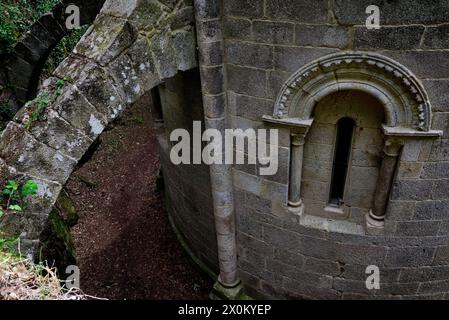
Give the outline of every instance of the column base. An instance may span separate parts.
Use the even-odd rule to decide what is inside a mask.
[[[366,228],[368,233],[373,235],[380,234],[383,232],[385,224],[385,216],[381,217],[379,217],[373,214],[372,210],[370,210],[370,211],[366,216]]]
[[[299,202],[295,203],[289,201],[288,204],[288,208],[289,212],[299,216],[302,216],[304,212],[304,205],[301,199]]]
[[[251,298],[244,293],[243,286],[241,282],[239,282],[236,286],[232,287],[229,287],[225,286],[218,281],[214,283],[214,285],[211,292],[210,291],[209,298],[212,300],[251,300]]]

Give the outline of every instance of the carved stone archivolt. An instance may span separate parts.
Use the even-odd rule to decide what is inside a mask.
[[[327,56],[313,62],[301,68],[290,77],[283,86],[276,100],[273,117],[277,119],[288,118],[310,119],[315,105],[324,97],[336,91],[355,90],[366,92],[376,97],[384,106],[386,115],[386,126],[391,127],[400,127],[420,131],[429,131],[431,126],[431,106],[427,95],[422,85],[408,69],[394,60],[378,54],[363,52],[345,52]]]

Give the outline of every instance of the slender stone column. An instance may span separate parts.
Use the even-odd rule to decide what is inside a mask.
[[[288,201],[289,210],[294,213],[300,215],[303,213],[303,205],[301,197],[301,189],[302,173],[304,150],[305,138],[305,134],[292,133],[291,138],[291,150],[290,173],[289,198]]]
[[[214,55],[223,48],[221,6],[221,1],[215,0],[194,0],[195,7],[197,39],[198,43],[205,123],[207,129],[211,128],[219,130],[223,136],[226,126],[226,100],[224,76],[225,71],[223,58]],[[229,299],[235,299],[242,291],[241,281],[238,277],[236,232],[233,196],[232,169],[230,165],[210,165],[211,184],[213,200],[215,225],[217,236],[218,258],[220,274],[211,294],[214,298]]]
[[[383,227],[386,213],[386,209],[388,201],[399,156],[402,145],[394,140],[387,140],[384,147],[384,154],[381,167],[377,181],[376,190],[374,196],[373,204],[368,216],[367,217],[367,225],[370,227],[379,228]]]

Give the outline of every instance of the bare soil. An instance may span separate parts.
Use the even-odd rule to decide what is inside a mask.
[[[81,288],[86,294],[111,299],[206,299],[212,287],[212,281],[192,264],[180,246],[169,224],[164,208],[163,194],[156,190],[156,181],[159,171],[158,145],[154,134],[148,99],[144,98],[129,110],[114,127],[101,135],[99,147],[90,159],[72,175],[66,187],[69,194],[74,201],[79,217],[79,222],[72,230],[78,264],[81,274]]]

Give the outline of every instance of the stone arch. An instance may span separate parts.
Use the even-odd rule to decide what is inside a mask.
[[[52,11],[39,18],[22,37],[16,45],[13,54],[9,56],[5,65],[7,78],[17,100],[22,105],[28,100],[35,97],[39,79],[46,60],[51,52],[55,47],[64,37],[70,33],[65,24],[66,13],[65,12],[67,6],[71,4],[77,5],[80,9],[81,14],[80,21],[80,25],[90,25],[94,20],[103,5],[104,0],[97,0],[93,1],[85,0],[63,0],[54,7]]]
[[[54,97],[43,110],[36,109],[35,103],[40,97],[26,104],[8,125],[0,137],[0,179],[31,178],[38,184],[38,195],[20,216],[9,216],[1,221],[0,228],[9,232],[21,234],[22,252],[34,255],[39,245],[39,236],[43,230],[49,214],[65,183],[83,155],[108,124],[120,115],[125,109],[150,90],[178,72],[197,68],[195,29],[192,24],[194,20],[193,8],[188,2],[160,1],[155,2],[139,1],[123,4],[113,0],[107,0],[98,16],[70,55],[58,67],[51,78],[46,80],[41,90],[48,97]],[[37,112],[39,116],[36,121],[32,114]]]
[[[402,148],[406,142],[407,137],[420,138],[441,136],[443,132],[431,130],[431,106],[427,93],[417,78],[406,68],[392,59],[373,53],[348,51],[325,56],[304,66],[294,73],[283,85],[275,102],[273,115],[262,116],[265,121],[276,125],[290,128],[291,136],[290,176],[289,183],[288,206],[290,211],[298,215],[303,215],[305,208],[301,196],[301,190],[304,150],[305,138],[313,122],[313,111],[318,102],[334,93],[348,91],[360,91],[368,94],[380,102],[383,107],[385,116],[385,122],[382,127],[385,141],[381,166],[377,180],[372,207],[366,218],[367,230],[376,230],[384,226],[385,214],[395,174]]]
[[[305,120],[310,119],[314,105],[324,97],[336,91],[351,90],[359,90],[370,94],[377,98],[383,105],[387,116],[386,125],[390,127],[400,127],[423,131],[429,131],[431,126],[431,105],[425,89],[415,76],[406,67],[391,59],[378,54],[363,52],[344,52],[327,56],[308,64],[297,71],[285,82],[277,98],[274,109],[274,118],[280,118],[291,117]]]

